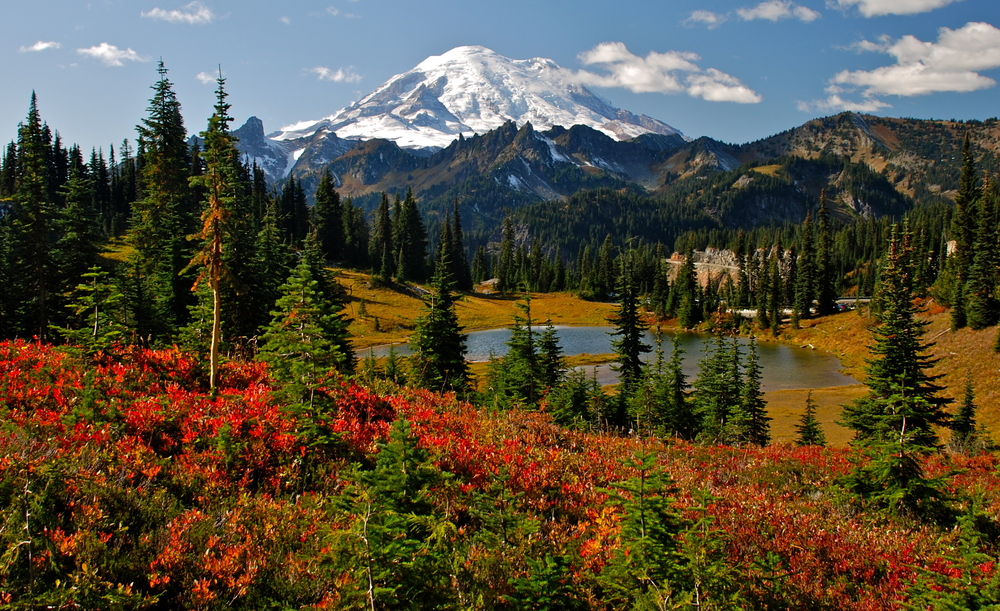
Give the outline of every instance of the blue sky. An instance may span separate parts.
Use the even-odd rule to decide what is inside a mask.
[[[927,118],[983,119],[1000,115],[1000,1],[987,0],[667,0],[637,2],[516,0],[486,3],[467,0],[199,0],[96,0],[90,1],[36,0],[5,3],[0,29],[0,142],[12,140],[35,89],[43,119],[67,141],[88,149],[135,138],[134,127],[144,115],[160,57],[170,72],[190,132],[203,130],[213,102],[214,76],[221,64],[237,127],[250,115],[261,117],[268,132],[298,121],[326,117],[426,58],[460,45],[482,45],[513,59],[546,57],[573,71],[616,106],[655,117],[694,137],[705,135],[732,143],[750,142],[842,110],[859,110],[881,115]]]

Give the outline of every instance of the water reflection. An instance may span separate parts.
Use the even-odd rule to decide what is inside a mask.
[[[758,349],[763,375],[762,385],[765,391],[788,389],[817,388],[858,384],[856,380],[839,372],[840,361],[832,354],[775,343],[759,342]],[[565,355],[572,356],[583,354],[604,354],[613,352],[611,327],[567,327],[557,326],[556,331]],[[691,381],[697,373],[697,363],[704,355],[705,345],[712,340],[711,334],[679,331],[664,331],[662,337],[664,356],[669,357],[672,335],[677,335],[685,352],[683,368]],[[500,356],[506,353],[510,330],[503,328],[469,333],[467,358],[471,361],[487,361],[491,355]],[[595,373],[600,384],[613,384],[618,378],[609,365],[583,367],[589,374]],[[389,346],[380,346],[373,349],[375,356],[388,356]],[[396,352],[401,355],[410,355],[409,345],[396,345]],[[645,342],[655,346],[655,338],[653,332],[646,332]],[[744,345],[750,340],[739,337],[738,342]],[[654,352],[645,356],[647,361],[654,359]],[[358,356],[366,356],[365,351]]]

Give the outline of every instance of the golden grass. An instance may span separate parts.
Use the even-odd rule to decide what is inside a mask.
[[[760,166],[752,169],[755,171],[762,174],[773,177],[778,177],[778,172],[782,169],[782,165],[768,165],[766,166]]]
[[[979,407],[978,422],[994,432],[1000,432],[1000,357],[992,348],[998,332],[996,327],[978,331],[963,329],[953,333],[950,329],[950,311],[931,304],[923,316],[929,323],[923,340],[933,343],[931,354],[938,361],[929,373],[943,376],[936,382],[945,388],[942,394],[958,401],[963,397],[966,380],[971,379],[976,391],[976,402]],[[859,316],[857,312],[847,312],[803,322],[800,330],[787,330],[782,333],[782,341],[796,345],[811,344],[817,349],[833,353],[840,358],[845,373],[863,381],[865,360],[870,355],[868,347],[872,340],[869,327],[874,322],[869,316]]]
[[[416,290],[395,286],[377,286],[372,283],[369,275],[345,270],[338,270],[338,279],[347,289],[350,296],[348,314],[353,319],[349,328],[354,337],[353,342],[358,350],[371,346],[407,341],[413,330],[414,322],[421,314],[424,304]],[[550,318],[555,325],[605,325],[615,306],[611,304],[584,301],[568,293],[532,294],[532,317],[542,323]],[[517,297],[480,294],[462,295],[456,305],[459,322],[467,331],[509,326],[515,313]],[[366,316],[359,315],[363,298]]]
[[[104,245],[99,254],[100,257],[110,262],[116,263],[125,263],[134,251],[133,247],[125,243],[123,239],[116,239]]]
[[[772,441],[777,442],[793,442],[796,436],[795,426],[799,424],[805,409],[807,396],[810,392],[817,408],[817,417],[823,430],[829,445],[836,446],[846,446],[854,436],[851,430],[836,424],[840,418],[841,406],[865,394],[868,390],[863,384],[847,386],[813,389],[780,390],[765,393],[768,415],[772,418],[771,427]]]

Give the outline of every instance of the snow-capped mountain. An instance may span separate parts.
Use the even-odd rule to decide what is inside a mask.
[[[486,133],[512,120],[519,126],[529,122],[539,131],[559,126],[586,125],[621,141],[646,133],[681,135],[678,130],[657,120],[618,109],[586,88],[573,82],[572,73],[548,59],[512,60],[481,46],[464,46],[427,59],[411,70],[393,77],[358,102],[324,119],[297,123],[268,136],[284,148],[297,149],[323,132],[347,140],[387,139],[403,148],[438,150],[460,137]]]

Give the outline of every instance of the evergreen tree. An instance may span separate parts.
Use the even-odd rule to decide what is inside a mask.
[[[566,366],[562,348],[559,342],[556,331],[550,320],[546,320],[546,325],[537,342],[538,381],[539,387],[543,392],[550,391],[562,383],[566,373]]]
[[[815,293],[817,301],[816,310],[817,314],[821,316],[832,314],[837,311],[836,275],[833,260],[833,248],[829,212],[827,205],[826,190],[821,192],[816,241],[816,289]]]
[[[311,277],[315,280],[318,298],[328,310],[334,314],[330,327],[330,337],[342,357],[338,369],[345,374],[354,372],[355,355],[348,330],[349,322],[346,316],[345,307],[348,301],[347,293],[326,267],[324,258],[321,251],[318,231],[313,229],[306,237],[302,254],[302,261],[309,269]]]
[[[344,240],[343,206],[339,195],[335,189],[333,178],[329,170],[325,170],[315,194],[315,204],[312,210],[313,225],[319,237],[321,251],[325,259],[329,261],[339,261],[343,258]]]
[[[57,329],[69,343],[83,347],[93,353],[110,351],[117,343],[125,342],[127,331],[122,310],[123,296],[119,288],[110,278],[110,274],[95,265],[81,276],[80,283],[69,293],[67,307],[71,311],[67,326]]]
[[[800,446],[807,446],[811,445],[822,446],[826,446],[826,439],[821,426],[816,417],[816,402],[812,399],[811,390],[807,395],[805,410],[799,424],[795,426],[796,436],[795,443]]]
[[[973,263],[974,254],[973,249],[977,231],[978,203],[982,195],[982,191],[978,183],[977,169],[971,147],[969,132],[967,132],[963,142],[961,171],[958,190],[954,200],[955,204],[952,220],[951,234],[956,243],[956,248],[954,253],[957,276],[960,282],[967,281],[970,268]]]
[[[344,254],[344,265],[355,268],[367,268],[372,264],[369,255],[369,241],[370,229],[363,209],[353,205],[352,199],[348,198],[343,202]]]
[[[751,337],[746,362],[741,394],[731,417],[728,436],[737,443],[747,443],[764,447],[770,443],[770,423],[771,417],[767,416],[766,405],[761,387],[762,374],[760,369],[755,338]]]
[[[83,165],[74,165],[70,172],[70,177],[61,192],[65,203],[56,222],[59,236],[53,248],[53,261],[58,277],[59,295],[67,294],[74,289],[82,282],[84,277],[98,261],[98,230],[96,214],[93,208],[95,196],[94,181]],[[57,315],[57,319],[65,318]]]
[[[506,216],[503,221],[501,235],[500,251],[496,266],[495,276],[497,280],[496,288],[498,292],[505,293],[516,289],[516,273],[514,257],[514,229],[513,222],[510,217]]]
[[[505,356],[491,361],[488,374],[487,393],[491,395],[495,405],[509,407],[516,405],[527,406],[536,406],[541,394],[541,370],[534,327],[535,323],[531,316],[531,297],[529,293],[525,293],[520,301],[515,304],[518,310],[513,319],[513,323],[510,328],[510,337],[506,343],[508,350]]]
[[[304,239],[309,229],[309,210],[307,204],[305,192],[301,182],[295,180],[294,176],[289,176],[288,181],[284,186],[278,199],[279,219],[284,232],[285,239],[294,245],[298,245]]]
[[[976,420],[976,415],[978,408],[975,402],[975,392],[971,379],[967,379],[962,402],[957,411],[952,422],[952,434],[950,445],[960,452],[967,452],[975,447],[979,439]]]
[[[801,241],[800,245],[792,316],[793,326],[797,328],[799,320],[811,318],[813,305],[816,297],[816,254],[811,217],[808,213],[802,227]]]
[[[450,257],[452,261],[453,273],[458,291],[471,291],[473,287],[472,275],[464,241],[464,234],[461,222],[458,200],[455,199],[451,219],[452,223],[451,227],[452,249]]]
[[[651,347],[643,342],[643,336],[649,325],[641,317],[638,289],[634,275],[635,259],[634,251],[624,252],[620,260],[620,268],[618,288],[619,306],[609,321],[616,328],[612,333],[617,339],[612,340],[612,345],[617,357],[617,364],[613,369],[619,373],[619,396],[622,403],[621,409],[624,413],[625,404],[636,392],[642,379],[644,366],[642,359],[643,354],[650,352]]]
[[[312,277],[308,264],[303,258],[293,271],[286,284],[281,287],[282,296],[276,302],[272,320],[262,337],[262,346],[257,357],[268,364],[272,376],[277,380],[285,383],[284,391],[292,401],[308,403],[311,407],[315,402],[317,390],[321,382],[337,368],[344,366],[345,357],[337,347],[339,339],[345,331],[342,318],[321,298],[316,279]]]
[[[426,277],[427,241],[425,228],[418,209],[412,190],[408,189],[405,199],[400,203],[397,198],[396,208],[397,214],[393,224],[392,244],[396,252],[396,266],[395,275],[402,281],[423,281]],[[452,267],[456,262],[450,258],[454,253],[448,252]],[[458,282],[457,276],[453,276],[453,281]]]
[[[228,114],[230,106],[226,101],[225,79],[220,76],[217,81],[215,112],[209,120],[208,127],[201,135],[205,143],[204,158],[207,166],[204,175],[192,177],[191,182],[204,189],[207,198],[202,216],[203,225],[198,237],[202,244],[201,248],[191,261],[191,266],[201,266],[198,282],[207,284],[212,294],[212,322],[210,356],[210,388],[215,389],[218,381],[219,353],[222,336],[222,298],[223,282],[232,282],[231,268],[226,251],[232,235],[233,212],[241,193],[239,152],[236,148],[235,139],[229,130],[229,123],[233,120]]]
[[[872,443],[901,439],[920,447],[935,446],[938,439],[934,427],[947,424],[948,417],[944,409],[951,400],[937,395],[941,388],[934,381],[940,377],[927,372],[936,360],[926,354],[931,345],[920,341],[927,322],[917,319],[918,308],[913,303],[911,235],[907,226],[901,232],[894,226],[874,305],[876,325],[873,330],[874,344],[871,348],[872,358],[868,361],[866,383],[869,388],[868,394],[845,407],[843,417],[845,425],[853,429],[859,442]]]
[[[396,250],[394,246],[392,225],[388,197],[384,192],[375,214],[370,245],[371,251],[372,273],[384,281],[390,281],[396,274]]]
[[[52,254],[55,216],[56,212],[53,200],[49,196],[49,156],[51,151],[46,127],[42,123],[38,109],[36,95],[32,93],[28,116],[18,127],[17,152],[17,167],[14,196],[13,222],[11,231],[13,258],[10,277],[12,283],[4,288],[14,295],[10,313],[15,333],[44,339],[48,337],[57,277]]]
[[[968,272],[968,279],[964,286],[967,293],[965,306],[966,320],[969,327],[975,330],[980,330],[996,324],[1000,318],[1000,301],[997,296],[997,275],[1000,257],[997,229],[997,198],[996,191],[986,188],[982,197],[978,212],[978,226],[975,236],[971,266]]]
[[[466,337],[459,324],[455,310],[456,297],[453,291],[453,281],[448,272],[449,264],[447,253],[438,252],[435,275],[432,286],[432,294],[425,304],[421,317],[417,319],[411,342],[413,353],[410,363],[411,382],[416,386],[442,392],[449,390],[464,393],[469,385],[468,365],[465,360],[466,348]]]
[[[154,94],[147,109],[148,115],[137,128],[140,148],[139,198],[133,202],[128,240],[133,249],[134,293],[133,303],[138,336],[143,339],[164,340],[187,318],[187,308],[191,303],[191,276],[182,273],[191,257],[191,249],[186,239],[196,228],[195,203],[189,183],[191,169],[186,131],[181,114],[181,107],[162,61],[158,65],[159,80],[152,86]]]
[[[694,263],[693,250],[689,247],[685,254],[685,260],[672,287],[672,299],[676,305],[679,326],[686,329],[692,328],[701,321],[701,311],[697,299],[697,293],[698,283]]]
[[[719,442],[724,440],[733,410],[739,405],[741,386],[741,374],[738,368],[738,360],[733,358],[738,349],[738,345],[727,346],[725,340],[717,334],[711,344],[706,344],[705,355],[698,364],[698,374],[693,384],[694,390],[693,395],[695,410],[701,421],[700,435],[711,442]]]

